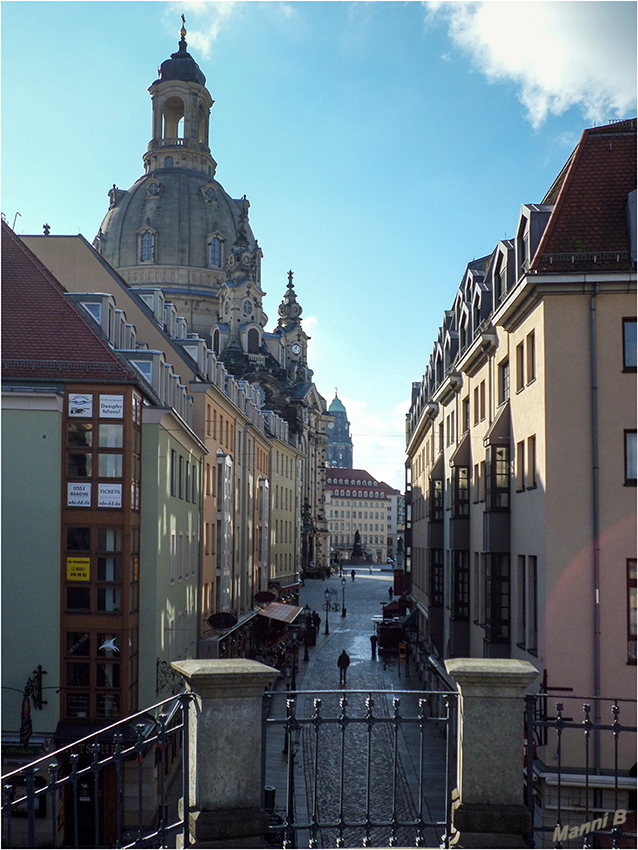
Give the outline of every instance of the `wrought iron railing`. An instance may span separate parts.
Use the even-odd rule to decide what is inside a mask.
[[[575,696],[570,693],[557,698],[544,693],[526,696],[525,780],[527,804],[531,815],[530,846],[535,846],[536,837],[542,846],[563,847],[636,846],[635,814],[636,774],[620,768],[621,739],[631,735],[630,760],[635,767],[636,735],[636,701]],[[544,757],[552,763],[548,765],[536,758],[537,748],[549,746],[550,750]],[[621,723],[621,707],[630,722]],[[634,815],[633,825],[626,815],[633,809]],[[567,757],[565,734],[570,734]],[[583,740],[580,744],[573,739],[577,735]],[[547,716],[554,707],[556,716]],[[602,722],[604,712],[609,722]]]
[[[188,847],[188,824],[169,804],[169,796],[174,801],[178,790],[184,801],[180,811],[188,813],[188,715],[187,706],[192,694],[179,694],[59,749],[2,777],[3,793],[2,813],[3,835],[2,846],[8,848],[15,846],[128,847],[151,846],[168,848],[170,836],[181,831]],[[106,838],[105,829],[110,830],[110,838]],[[182,788],[175,789],[181,778]]]
[[[451,831],[451,805],[455,776],[457,694],[449,692],[349,690],[267,694],[264,699],[264,752],[276,753],[268,743],[278,730],[284,741],[286,802],[276,809],[265,800],[266,808],[271,811],[270,846],[307,847],[439,846],[449,847]],[[299,745],[303,748],[303,788],[295,788],[295,764]],[[264,787],[274,789],[273,765],[264,755]],[[416,713],[402,712],[401,701],[404,694],[417,709]],[[402,733],[410,728],[414,731],[407,749]],[[438,753],[433,761],[432,748]]]

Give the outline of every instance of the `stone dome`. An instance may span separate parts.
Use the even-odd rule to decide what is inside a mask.
[[[122,270],[138,267],[146,272],[145,281],[152,281],[152,267],[185,267],[221,273],[222,269],[211,267],[208,247],[209,237],[213,234],[220,236],[227,252],[231,250],[237,237],[240,225],[240,216],[247,211],[248,201],[231,198],[217,181],[200,172],[173,167],[157,169],[138,179],[128,191],[110,190],[111,205],[102,223],[97,242],[100,253],[115,269]],[[154,263],[139,264],[139,235],[146,228],[154,232],[156,239]],[[244,226],[250,249],[255,249],[255,239],[247,222]]]
[[[194,81],[205,87],[206,81],[205,76],[195,61],[186,50],[187,44],[183,37],[178,44],[178,52],[171,54],[170,59],[164,61],[160,66],[158,70],[158,82],[169,80]]]

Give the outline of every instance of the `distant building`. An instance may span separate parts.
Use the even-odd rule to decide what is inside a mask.
[[[328,468],[326,483],[326,512],[330,538],[330,558],[350,559],[356,530],[360,533],[363,552],[375,563],[385,563],[396,539],[398,510],[397,504],[401,494],[390,486],[373,478],[367,471],[348,468]]]
[[[450,310],[446,312],[422,380],[412,385],[412,403],[407,417],[406,566],[411,570],[413,600],[419,612],[420,647],[414,647],[423,670],[433,659],[460,656],[524,659],[539,668],[538,689],[560,701],[560,690],[588,697],[635,698],[636,680],[636,120],[588,129],[542,202],[522,204],[513,238],[500,241],[489,255],[468,264]],[[555,745],[538,748],[538,778],[544,782],[555,768]],[[635,772],[635,750],[621,739],[620,769]],[[596,774],[613,767],[613,757],[593,747]],[[609,704],[592,700],[597,722],[610,723]],[[563,764],[579,765],[580,754],[563,750]],[[606,776],[589,780],[603,794]],[[578,787],[574,787],[574,805],[583,805]]]
[[[328,413],[333,417],[333,422],[328,422],[327,431],[326,463],[330,467],[353,468],[353,444],[350,432],[350,425],[344,405],[338,397],[335,389],[335,396],[328,409]]]

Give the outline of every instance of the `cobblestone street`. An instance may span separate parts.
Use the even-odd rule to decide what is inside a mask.
[[[296,823],[312,821],[314,803],[316,821],[334,823],[342,816],[344,821],[362,823],[367,811],[373,823],[413,820],[419,813],[420,730],[418,724],[396,724],[389,722],[394,712],[392,694],[373,694],[373,717],[389,719],[369,725],[365,722],[367,691],[410,691],[399,696],[401,717],[418,717],[420,681],[414,671],[399,670],[397,654],[371,655],[372,616],[380,614],[382,605],[388,602],[393,573],[374,567],[371,574],[367,567],[358,570],[354,583],[348,574],[345,592],[346,617],[334,610],[329,611],[329,635],[325,636],[324,590],[330,586],[338,591],[332,598],[342,604],[342,585],[338,576],[326,581],[309,580],[301,590],[299,603],[317,611],[322,618],[316,646],[309,649],[309,663],[300,662],[297,680],[298,697],[296,711],[298,717],[312,717],[315,697],[321,698],[320,717],[338,719],[345,708],[349,723],[321,723],[317,732],[312,724],[304,724],[300,748],[295,767]],[[445,781],[445,740],[436,723],[427,724],[424,736],[424,787],[422,817],[426,821],[444,821]],[[269,729],[267,756],[267,782],[277,788],[277,812],[285,808],[288,760],[282,754],[284,735],[282,726]],[[343,847],[390,846],[393,831],[387,826],[371,826],[368,836],[362,826],[342,829]],[[417,837],[415,828],[396,828],[393,845],[414,846]],[[346,689],[340,687],[337,658],[344,648],[350,657]],[[317,846],[336,847],[339,829],[318,830]],[[280,683],[272,714],[285,716],[285,690]],[[423,831],[427,846],[438,846],[441,834],[433,829]],[[300,830],[297,837],[298,846],[308,846],[309,831]],[[305,692],[332,691],[323,695]],[[340,705],[344,695],[348,704]]]

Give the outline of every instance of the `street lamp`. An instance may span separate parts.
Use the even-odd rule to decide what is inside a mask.
[[[288,792],[286,824],[288,836],[287,847],[296,848],[296,832],[294,826],[295,788],[295,759],[300,746],[301,726],[295,716],[295,699],[287,699],[286,743],[290,743],[287,748],[288,762]]]
[[[328,623],[330,606],[331,595],[331,591],[327,588],[324,592],[325,598],[325,603],[324,607],[326,612],[325,631],[324,633],[326,636],[329,635],[329,621]]]
[[[342,586],[342,617],[346,616],[345,593],[346,583],[346,579],[343,575],[341,580]]]

